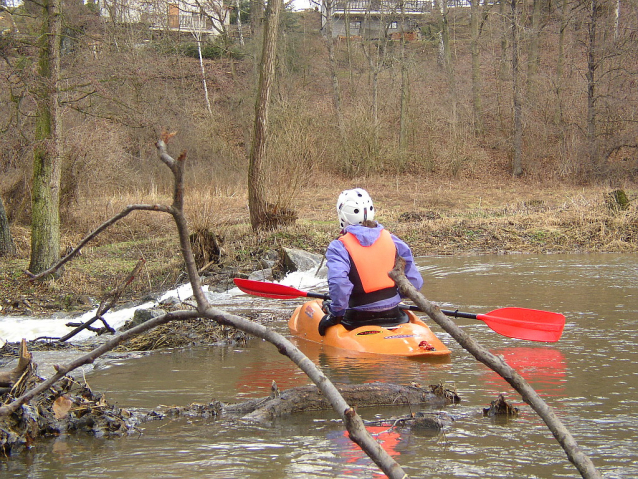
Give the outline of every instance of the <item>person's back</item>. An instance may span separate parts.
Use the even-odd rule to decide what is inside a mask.
[[[414,263],[412,252],[406,243],[390,233],[380,224],[374,221],[374,207],[371,199],[365,190],[357,189],[342,191],[337,203],[337,212],[342,230],[340,238],[332,241],[328,247],[326,253],[330,302],[324,305],[325,315],[319,326],[319,331],[323,336],[328,327],[340,323],[348,329],[371,324],[386,326],[395,325],[407,321],[407,315],[397,307],[401,298],[394,282],[387,274],[394,265],[397,255],[403,257],[406,262],[405,272],[407,277],[418,290],[423,284],[423,280]]]

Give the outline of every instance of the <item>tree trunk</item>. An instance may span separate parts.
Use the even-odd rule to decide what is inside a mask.
[[[471,45],[472,85],[473,113],[474,127],[474,131],[477,136],[482,134],[483,130],[482,113],[481,84],[479,44],[479,26],[481,13],[480,10],[480,0],[471,0]]]
[[[499,69],[496,81],[496,91],[503,91],[502,84],[509,81],[508,70],[509,61],[507,59],[507,52],[509,44],[509,40],[508,31],[510,24],[506,10],[507,0],[499,0],[499,16],[502,26],[500,36],[500,46]],[[498,117],[501,130],[506,130],[508,122],[505,117],[505,111],[509,109],[501,103],[504,101],[504,95],[497,95],[498,100]],[[509,105],[509,100],[506,104]]]
[[[250,24],[253,35],[256,37],[259,31],[261,31],[263,18],[264,18],[264,0],[250,0]]]
[[[447,1],[442,1],[439,3],[441,18],[441,50],[445,69],[447,74],[448,82],[448,86],[450,94],[452,118],[451,119],[453,134],[456,138],[458,121],[457,104],[457,95],[455,81],[455,72],[452,60],[448,15]]]
[[[408,143],[407,139],[408,121],[409,91],[410,83],[409,84],[408,68],[406,56],[405,22],[406,20],[405,11],[405,7],[402,2],[401,7],[401,26],[400,30],[401,36],[400,42],[401,68],[400,104],[400,121],[399,144],[401,155],[404,157],[407,151]]]
[[[236,0],[235,2],[235,6],[237,10],[237,26],[240,44],[240,45],[244,46],[244,41],[242,28],[241,15],[241,9],[240,0]]]
[[[621,2],[620,0],[616,0],[616,4],[614,12],[614,41],[618,41],[619,37],[620,12],[621,10]]]
[[[334,4],[333,0],[324,0],[324,10],[326,15],[325,32],[325,39],[328,52],[330,75],[332,82],[333,98],[333,107],[335,111],[335,116],[341,139],[345,145],[345,127],[343,119],[341,103],[341,96],[340,87],[337,74],[337,63],[334,51],[333,30],[333,10]]]
[[[249,206],[251,225],[254,231],[262,229],[266,223],[266,201],[263,168],[266,153],[268,122],[268,114],[271,89],[275,74],[275,61],[279,22],[282,0],[269,0],[266,11],[263,44],[263,50],[260,68],[260,76],[255,111],[255,120],[250,159],[248,177]]]
[[[42,7],[42,20],[39,44],[38,82],[34,95],[37,105],[35,121],[35,142],[33,164],[32,211],[31,254],[29,272],[36,274],[47,269],[59,260],[60,248],[60,230],[59,203],[61,168],[59,145],[60,117],[58,110],[58,82],[60,70],[60,48],[61,14],[59,0],[45,0]]]
[[[512,46],[512,72],[513,94],[514,125],[513,140],[513,151],[512,174],[515,178],[523,175],[522,160],[522,107],[519,80],[519,63],[518,40],[519,36],[518,27],[518,19],[517,4],[518,0],[510,0],[511,6],[511,24]]]
[[[2,199],[0,197],[0,257],[9,256],[14,255],[16,251],[10,231],[8,219],[6,213]]]
[[[205,96],[206,108],[212,118],[212,111],[207,84],[205,67],[204,65],[202,53],[202,41],[203,33],[200,28],[197,32],[193,33],[198,45],[198,53],[200,68]]]
[[[587,64],[587,70],[585,74],[587,83],[587,120],[586,135],[588,151],[588,157],[589,163],[588,167],[595,168],[598,159],[596,131],[596,76],[597,62],[595,50],[596,48],[596,30],[598,19],[598,0],[590,0],[590,16],[588,24]]]
[[[32,363],[32,355],[28,350],[26,339],[22,339],[18,352],[18,361],[16,366],[10,370],[0,370],[0,387],[13,387],[21,377],[25,371]]]
[[[556,72],[556,93],[557,99],[556,103],[555,120],[555,124],[561,124],[563,119],[562,110],[562,90],[563,88],[562,81],[565,57],[565,36],[569,20],[567,13],[568,4],[568,0],[562,0],[560,19],[560,27],[558,43],[558,53]]]
[[[531,31],[531,37],[529,45],[527,79],[527,97],[532,100],[534,93],[534,89],[539,63],[540,26],[541,8],[541,0],[534,0],[533,5]]]

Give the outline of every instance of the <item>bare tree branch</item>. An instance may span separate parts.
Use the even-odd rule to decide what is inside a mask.
[[[599,479],[601,476],[587,455],[583,453],[573,437],[553,411],[520,374],[506,363],[504,359],[493,354],[473,339],[442,313],[439,307],[429,301],[418,291],[412,285],[404,274],[405,261],[398,256],[394,269],[388,274],[396,283],[403,295],[408,297],[423,311],[448,333],[465,349],[481,362],[503,377],[541,417],[566,453],[569,460],[576,466],[583,478],[592,479]]]
[[[57,263],[47,270],[35,275],[28,271],[24,271],[29,277],[31,281],[40,279],[57,271],[67,262],[77,255],[86,244],[107,228],[132,212],[137,210],[158,211],[168,213],[172,213],[172,208],[162,205],[151,205],[137,204],[127,206],[124,210],[112,218],[105,222],[81,241],[78,246],[74,249]]]
[[[126,287],[131,283],[138,274],[145,262],[143,258],[138,261],[138,262],[134,268],[124,281],[123,281],[111,292],[107,296],[100,304],[93,318],[83,323],[67,334],[58,340],[62,342],[66,341],[88,327],[100,318],[107,329],[113,333],[115,332],[106,322],[103,317],[104,314],[115,305]]]
[[[176,160],[167,152],[167,143],[174,134],[165,132],[156,144],[160,160],[170,168],[174,176],[174,193],[172,206],[156,205],[131,205],[122,212],[103,224],[80,243],[81,244],[54,267],[56,269],[76,255],[80,248],[102,231],[131,212],[137,210],[161,211],[172,215],[178,230],[181,251],[197,305],[195,311],[181,311],[171,312],[150,320],[118,335],[87,354],[63,366],[56,365],[54,375],[10,403],[0,407],[0,417],[13,413],[73,370],[83,365],[92,363],[99,357],[130,338],[170,321],[200,318],[208,318],[222,325],[228,325],[269,342],[275,346],[279,352],[292,360],[316,385],[332,407],[342,419],[350,437],[378,466],[390,479],[402,479],[408,477],[401,467],[370,435],[361,418],[345,400],[338,390],[316,365],[309,359],[290,341],[279,334],[261,325],[247,319],[224,312],[210,305],[203,292],[190,242],[187,222],[183,209],[184,190],[183,183],[183,170],[186,156],[183,152]],[[30,275],[34,280],[52,271],[47,271],[38,276]]]

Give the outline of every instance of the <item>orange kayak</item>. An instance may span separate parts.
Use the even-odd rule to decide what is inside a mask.
[[[314,300],[305,303],[296,309],[289,321],[289,327],[292,334],[299,338],[333,347],[359,352],[408,357],[423,357],[448,356],[451,352],[434,334],[426,324],[410,311],[406,311],[410,318],[409,322],[392,327],[364,326],[349,331],[341,325],[336,325],[328,328],[325,336],[320,336],[318,332],[318,325],[324,314],[321,308],[321,300]]]

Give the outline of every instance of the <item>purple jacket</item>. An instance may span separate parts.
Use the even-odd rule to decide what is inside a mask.
[[[343,243],[337,239],[332,241],[329,245],[326,252],[328,275],[329,295],[332,301],[330,309],[334,316],[342,316],[348,307],[349,298],[353,288],[353,283],[348,279],[351,266],[349,255]],[[392,234],[391,236],[396,246],[398,254],[406,260],[405,275],[416,289],[420,290],[423,285],[423,279],[416,267],[411,250],[407,244]],[[356,236],[361,245],[365,246],[373,244],[378,238],[383,227],[380,223],[375,229],[359,225],[348,225],[343,232],[348,232]],[[381,311],[393,308],[402,300],[398,294],[392,298],[386,299],[354,308],[352,309],[371,311]]]

